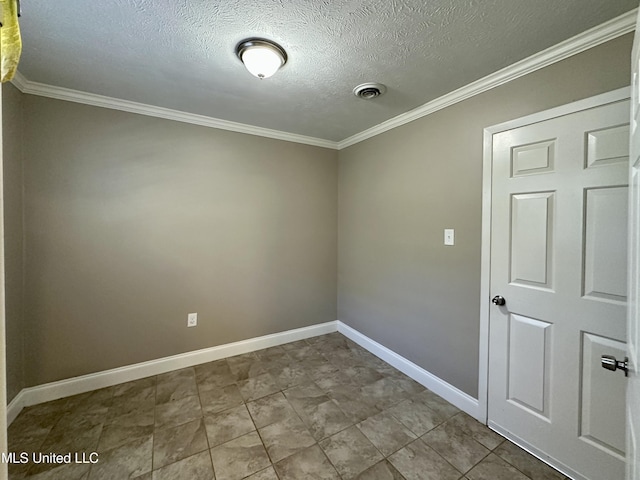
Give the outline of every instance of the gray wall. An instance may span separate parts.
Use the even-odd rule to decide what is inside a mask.
[[[480,298],[482,156],[483,129],[492,125],[629,85],[632,35],[620,38],[403,126],[340,151],[339,194],[339,226],[338,319],[405,357],[470,395],[477,397]],[[444,228],[455,228],[456,246],[443,246]]]
[[[26,261],[27,385],[34,385],[336,319],[337,239],[337,151],[224,131],[33,96],[25,94],[25,237],[28,248]],[[188,312],[198,312],[199,326],[187,329],[186,322]]]
[[[11,85],[3,88],[4,118],[24,116],[23,143],[6,139],[20,137],[20,122],[4,127],[5,220],[7,261],[7,342],[9,399],[24,387],[322,322],[338,318],[471,395],[477,395],[480,258],[482,131],[485,127],[629,84],[630,34],[340,152],[20,94]],[[21,156],[24,160],[24,239],[27,251],[22,292],[22,180]],[[442,246],[442,229],[456,228],[456,247]],[[186,329],[186,313],[199,312],[199,327]]]
[[[2,85],[3,176],[4,238],[5,260],[5,297],[6,319],[5,325],[6,359],[7,401],[11,401],[25,385],[24,356],[23,285],[23,218],[22,195],[23,182],[22,173],[22,147],[23,143],[22,132],[22,95],[12,84]]]

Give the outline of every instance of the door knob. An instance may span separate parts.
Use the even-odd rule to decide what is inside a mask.
[[[601,360],[601,366],[606,369],[613,371],[615,371],[618,369],[623,370],[626,376],[628,376],[628,357],[625,357],[624,361],[618,361],[614,356],[608,355],[602,355]]]
[[[506,304],[506,302],[505,298],[499,295],[497,295],[492,299],[492,303],[498,306],[502,306]]]

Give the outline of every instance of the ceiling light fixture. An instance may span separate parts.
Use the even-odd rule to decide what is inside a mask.
[[[284,49],[275,43],[268,40],[257,38],[253,38],[244,40],[237,45],[236,50],[237,55],[251,74],[261,79],[268,78],[277,72],[287,61],[287,55]]]

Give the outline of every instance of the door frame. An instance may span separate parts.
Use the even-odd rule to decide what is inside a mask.
[[[7,427],[6,376],[6,356],[5,333],[5,298],[4,293],[5,289],[4,252],[3,191],[3,154],[2,117],[2,92],[3,88],[0,83],[0,452],[8,454]],[[8,465],[4,462],[0,462],[0,478],[8,478]]]
[[[480,316],[479,371],[477,419],[483,423],[488,424],[488,386],[489,364],[489,320],[491,305],[490,299],[491,265],[491,232],[493,136],[498,133],[586,110],[608,104],[630,99],[631,91],[629,86],[622,88],[509,121],[485,128],[483,140],[482,195],[481,263]]]

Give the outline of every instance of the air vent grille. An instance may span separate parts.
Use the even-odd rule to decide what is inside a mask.
[[[383,85],[378,83],[366,83],[358,86],[354,88],[353,92],[355,96],[359,98],[366,99],[372,99],[380,96],[384,94],[387,88]]]

